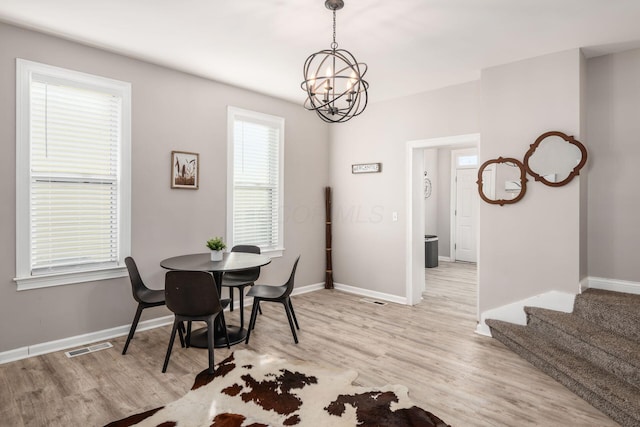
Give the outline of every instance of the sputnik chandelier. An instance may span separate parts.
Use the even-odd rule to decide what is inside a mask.
[[[309,56],[305,62],[303,72],[304,80],[301,84],[301,88],[306,91],[308,96],[304,104],[305,109],[316,111],[322,120],[331,123],[345,122],[362,113],[366,107],[368,99],[367,90],[369,85],[363,78],[367,70],[367,64],[358,62],[348,50],[339,49],[336,40],[336,11],[342,9],[344,5],[343,0],[325,0],[325,6],[333,12],[333,41],[328,49],[322,50]]]

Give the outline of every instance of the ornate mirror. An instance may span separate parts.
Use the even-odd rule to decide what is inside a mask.
[[[478,171],[478,190],[481,197],[486,203],[503,205],[516,203],[523,198],[526,191],[526,184],[527,180],[524,165],[518,160],[514,158],[500,158],[489,160],[482,164]]]
[[[525,155],[524,160],[525,167],[528,173],[537,180],[548,186],[561,186],[570,182],[579,172],[586,162],[587,158],[587,152],[585,146],[572,137],[558,131],[551,131],[543,134],[537,138]]]

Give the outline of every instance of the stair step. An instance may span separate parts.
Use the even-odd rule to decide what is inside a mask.
[[[493,336],[519,355],[556,380],[619,423],[624,426],[640,426],[640,389],[605,370],[594,365],[556,344],[547,340],[544,335],[532,328],[496,320],[487,320]]]
[[[624,379],[636,387],[640,387],[640,343],[614,333],[603,327],[571,313],[566,313],[535,307],[525,307],[529,326],[555,343],[579,355],[591,363]]]
[[[574,314],[590,321],[598,324],[618,334],[640,343],[640,295],[609,291],[597,289],[587,289],[583,293],[576,296],[574,307]]]

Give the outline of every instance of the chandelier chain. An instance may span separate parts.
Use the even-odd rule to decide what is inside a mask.
[[[336,38],[336,11],[337,10],[333,9],[333,42],[331,46],[334,51],[337,47]]]

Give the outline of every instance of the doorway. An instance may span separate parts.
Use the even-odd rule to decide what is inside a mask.
[[[406,300],[408,305],[414,305],[420,302],[424,286],[425,258],[424,235],[425,224],[424,209],[424,149],[446,147],[456,149],[475,148],[479,147],[480,137],[478,133],[463,135],[414,141],[409,141],[406,146],[406,173],[407,203],[406,210],[408,214],[406,232]],[[479,243],[476,237],[476,252]],[[477,232],[472,233],[477,237]]]
[[[477,191],[478,148],[451,150],[451,170],[452,182],[451,207],[450,211],[451,219],[451,261],[477,262],[477,244],[479,199]]]

